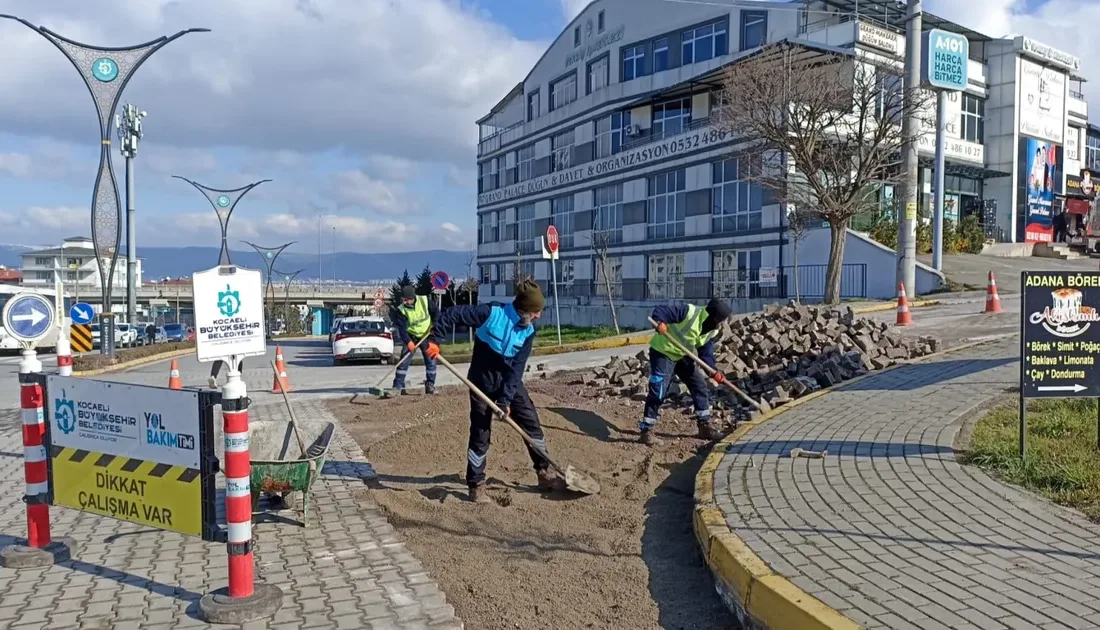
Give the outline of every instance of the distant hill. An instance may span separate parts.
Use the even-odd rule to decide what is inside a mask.
[[[470,253],[463,251],[428,250],[411,252],[367,254],[349,252],[323,253],[319,262],[317,254],[292,251],[283,251],[276,260],[275,270],[288,273],[302,269],[299,279],[316,279],[320,275],[323,279],[332,280],[334,265],[337,279],[357,282],[397,279],[406,269],[414,278],[426,265],[434,270],[444,270],[453,277],[464,277],[467,272],[467,260]],[[194,272],[212,267],[217,263],[220,250],[212,247],[143,247],[139,245],[138,254],[143,260],[143,276],[145,280],[189,275]],[[0,245],[0,265],[15,268],[21,267],[22,261],[21,254],[31,249],[17,245]],[[235,264],[259,269],[263,269],[263,262],[255,250],[231,250],[230,257]]]

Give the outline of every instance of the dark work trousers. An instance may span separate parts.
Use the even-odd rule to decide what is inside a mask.
[[[466,478],[468,485],[472,486],[484,483],[486,478],[485,472],[487,456],[491,441],[492,426],[494,413],[488,405],[471,393],[470,431],[468,445]],[[544,435],[536,410],[525,387],[521,384],[513,398],[509,416],[546,452],[546,445]],[[536,471],[548,468],[550,462],[528,446],[528,451]]]
[[[400,361],[395,374],[392,389],[404,389],[407,375],[412,358],[405,359],[409,354],[408,347],[402,347]],[[419,351],[423,358],[425,370],[425,386],[434,386],[436,379],[436,364],[435,360],[428,357],[427,352],[427,342],[420,346]],[[420,339],[410,337],[413,343],[418,343]]]
[[[216,380],[218,377],[224,361],[219,360],[213,362],[210,377]],[[238,371],[243,371],[243,360],[239,362]]]
[[[710,398],[705,375],[690,358],[684,357],[678,361],[674,361],[652,347],[649,352],[650,360],[650,378],[643,419],[638,427],[643,431],[651,429],[657,422],[662,404],[674,376],[679,378],[680,382],[686,385],[692,397],[697,421],[701,423],[710,421]]]

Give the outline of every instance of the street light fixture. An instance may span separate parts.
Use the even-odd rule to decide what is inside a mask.
[[[188,33],[209,32],[209,29],[188,29],[141,44],[128,47],[104,47],[88,45],[64,37],[46,28],[12,15],[0,14],[0,19],[14,20],[37,32],[59,49],[78,71],[90,93],[97,111],[100,129],[100,162],[92,196],[91,217],[91,233],[96,257],[103,275],[102,300],[105,309],[100,316],[102,336],[101,353],[113,356],[115,323],[111,299],[121,234],[120,198],[110,152],[110,127],[121,93],[137,69],[155,52],[170,42]]]
[[[219,259],[219,265],[225,266],[231,264],[227,240],[227,230],[228,222],[237,202],[252,189],[263,183],[270,182],[270,179],[264,179],[236,189],[219,189],[207,187],[196,182],[181,176],[173,175],[172,177],[189,183],[203,194],[211,205],[219,218],[221,230],[221,249]]]
[[[127,321],[136,326],[137,312],[137,285],[136,230],[133,163],[137,153],[139,144],[143,136],[142,121],[147,113],[131,104],[125,104],[121,115],[115,115],[115,123],[120,143],[120,151],[125,159],[126,209],[127,278]]]
[[[264,261],[266,266],[265,279],[265,290],[264,295],[266,300],[269,293],[271,293],[272,303],[271,311],[274,311],[274,305],[275,297],[272,291],[272,271],[275,261],[280,253],[295,242],[290,242],[278,247],[270,248],[257,245],[247,241],[242,241],[254,248]],[[271,327],[270,318],[265,318],[268,333],[270,334]]]
[[[289,293],[291,285],[298,275],[305,271],[305,269],[301,269],[289,274],[273,270],[273,273],[278,274],[283,280],[285,284],[284,305],[284,317],[289,320]]]

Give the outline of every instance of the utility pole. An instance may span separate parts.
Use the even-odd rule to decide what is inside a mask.
[[[902,148],[904,183],[902,200],[905,204],[899,209],[896,282],[904,287],[907,296],[912,299],[915,295],[916,247],[916,229],[919,192],[918,136],[921,132],[920,113],[917,109],[919,102],[917,96],[921,83],[922,0],[908,0],[906,34],[905,71],[903,84],[904,102],[903,133],[906,143]]]
[[[137,276],[136,231],[133,162],[138,150],[139,143],[142,138],[142,119],[148,114],[131,104],[123,105],[122,115],[115,115],[115,124],[120,143],[120,151],[125,160],[126,212],[127,286],[127,322],[135,325],[137,313]]]

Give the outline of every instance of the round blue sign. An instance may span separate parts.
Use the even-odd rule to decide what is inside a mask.
[[[33,342],[45,335],[54,323],[54,312],[53,305],[49,299],[36,293],[20,293],[9,300],[3,312],[3,324],[9,335],[22,342]]]
[[[88,324],[92,322],[94,318],[94,311],[91,305],[86,303],[74,303],[70,309],[70,317],[73,324],[82,325]]]
[[[230,206],[230,198],[225,195],[221,195],[217,197],[216,202],[218,206],[224,208]]]
[[[104,57],[94,61],[92,65],[92,73],[95,78],[102,82],[110,82],[118,78],[119,70],[117,63],[111,58]]]
[[[266,258],[270,259],[273,257],[273,253],[269,251],[265,253]]]

